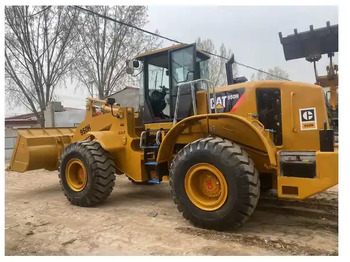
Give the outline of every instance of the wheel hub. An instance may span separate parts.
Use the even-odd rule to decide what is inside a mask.
[[[74,191],[82,191],[85,187],[87,183],[87,174],[85,166],[81,160],[76,158],[74,158],[69,161],[66,166],[65,173],[67,183],[70,188]]]
[[[199,208],[208,211],[213,211],[219,209],[225,202],[227,198],[228,190],[226,180],[222,173],[215,166],[205,163],[200,163],[191,167],[187,172],[185,178],[185,191],[191,202]]]
[[[218,179],[214,175],[210,174],[206,174],[204,178],[202,178],[202,180],[200,184],[200,188],[205,195],[209,197],[218,197],[220,194],[220,183]]]

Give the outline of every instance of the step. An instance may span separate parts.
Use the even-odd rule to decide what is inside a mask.
[[[157,145],[153,146],[147,146],[143,148],[145,149],[157,149],[160,147]]]
[[[158,163],[155,161],[149,161],[151,162],[146,162],[145,165],[148,166],[157,166]]]
[[[161,182],[157,179],[152,179],[147,181],[149,182],[147,183],[158,184]]]

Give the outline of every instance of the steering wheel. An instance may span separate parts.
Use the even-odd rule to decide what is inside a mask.
[[[165,99],[166,93],[166,88],[164,87],[162,87],[162,91],[156,90],[151,90],[149,93],[150,100],[153,112],[156,117],[161,117],[162,115],[162,111],[165,109],[166,105]]]
[[[163,98],[164,100],[165,94],[163,94],[163,92],[158,91],[160,90],[151,90],[150,93],[150,98],[151,102],[154,101],[154,102],[158,102],[162,100]]]

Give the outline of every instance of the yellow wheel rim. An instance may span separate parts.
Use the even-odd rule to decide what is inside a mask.
[[[215,166],[205,163],[198,163],[190,168],[187,172],[185,178],[185,191],[191,202],[199,208],[203,210],[209,211],[213,211],[219,209],[226,201],[228,193],[228,189],[226,180],[224,176]]]
[[[87,174],[86,169],[82,161],[78,159],[74,158],[69,161],[66,166],[65,173],[67,183],[70,188],[74,191],[82,191],[85,187],[87,183]]]

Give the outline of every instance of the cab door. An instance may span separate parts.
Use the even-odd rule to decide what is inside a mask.
[[[170,114],[172,118],[174,117],[175,107],[177,96],[178,88],[178,84],[198,79],[198,70],[196,70],[196,44],[192,44],[173,50],[169,51],[169,83],[170,91],[169,89],[170,99]],[[191,112],[192,101],[191,96],[191,88],[190,84],[183,86],[180,90],[180,98],[178,108],[178,115],[177,119],[180,120],[190,116]]]

